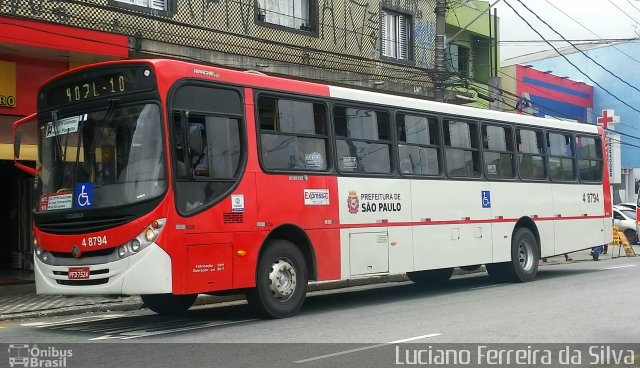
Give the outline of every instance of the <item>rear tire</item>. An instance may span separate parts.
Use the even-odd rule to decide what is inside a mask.
[[[534,280],[538,270],[539,252],[539,246],[533,234],[528,228],[520,227],[515,230],[511,246],[511,261],[502,263],[491,264],[487,264],[486,267],[490,277],[497,282],[528,282]]]
[[[453,273],[453,268],[444,268],[442,269],[430,270],[411,272],[407,272],[407,277],[413,282],[420,285],[431,286],[441,286],[445,284],[451,277]]]
[[[194,303],[197,298],[197,294],[184,295],[164,294],[150,294],[146,295],[140,295],[145,306],[156,313],[162,315],[177,315],[185,313]]]
[[[300,250],[289,241],[278,239],[268,243],[260,258],[256,272],[256,287],[248,290],[246,294],[247,301],[259,314],[268,318],[285,318],[296,314],[303,305],[306,295],[308,280],[307,266]]]

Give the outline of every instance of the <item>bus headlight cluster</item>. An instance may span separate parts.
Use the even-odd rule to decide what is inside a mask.
[[[45,263],[49,262],[50,256],[49,252],[46,251],[41,248],[39,247],[41,246],[36,245],[34,249],[34,253],[38,259]]]
[[[158,238],[161,233],[166,221],[164,218],[152,221],[139,235],[128,243],[119,247],[118,250],[118,258],[124,258],[139,252],[154,242]]]

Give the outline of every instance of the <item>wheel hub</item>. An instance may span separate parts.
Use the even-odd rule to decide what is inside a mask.
[[[528,271],[533,267],[533,250],[532,246],[529,242],[523,241],[519,244],[518,253],[518,260],[523,270]]]
[[[269,280],[270,290],[274,298],[280,301],[286,301],[292,296],[296,288],[296,271],[288,259],[277,259],[271,267],[269,275]]]

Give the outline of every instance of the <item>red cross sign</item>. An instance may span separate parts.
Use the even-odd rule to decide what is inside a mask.
[[[620,118],[619,116],[615,116],[614,111],[613,109],[605,109],[607,110],[602,110],[602,116],[597,118],[597,123],[606,129],[608,128],[608,124],[613,123],[618,123],[620,122]]]

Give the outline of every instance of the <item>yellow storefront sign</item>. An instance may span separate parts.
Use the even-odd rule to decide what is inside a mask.
[[[0,107],[16,107],[16,62],[0,61]]]

